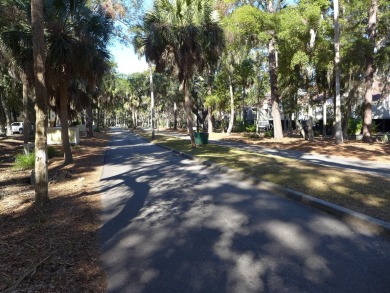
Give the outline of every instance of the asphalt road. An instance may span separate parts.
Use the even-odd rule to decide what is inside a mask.
[[[102,176],[103,208],[101,236],[102,258],[108,279],[108,292],[254,292],[390,292],[390,239],[373,235],[367,231],[359,231],[337,219],[318,210],[254,187],[245,181],[238,181],[228,175],[215,173],[215,169],[197,163],[149,143],[129,132],[115,130],[109,148],[106,152]]]

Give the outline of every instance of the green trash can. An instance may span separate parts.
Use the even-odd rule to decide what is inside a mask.
[[[209,134],[205,132],[196,132],[194,133],[195,139],[195,143],[198,145],[204,144],[208,144],[208,140]]]

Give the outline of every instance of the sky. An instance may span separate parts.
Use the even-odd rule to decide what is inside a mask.
[[[120,44],[114,44],[109,46],[109,50],[112,56],[113,61],[117,64],[117,72],[125,74],[130,74],[136,72],[142,72],[148,69],[147,64],[144,57],[140,58],[134,53],[134,49],[126,47]]]
[[[113,61],[117,64],[117,72],[125,74],[129,74],[137,72],[144,72],[148,67],[145,59],[143,56],[141,59],[135,54],[132,45],[130,48],[116,42],[109,46],[109,50],[112,56]],[[150,10],[153,5],[154,0],[145,0],[143,4],[145,9],[146,10]]]

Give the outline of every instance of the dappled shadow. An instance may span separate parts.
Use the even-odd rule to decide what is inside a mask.
[[[2,289],[12,286],[25,273],[29,272],[16,289],[21,292],[49,292],[55,287],[55,291],[64,292],[100,292],[104,289],[105,279],[104,273],[99,265],[96,265],[96,260],[99,254],[97,249],[98,245],[97,219],[100,209],[98,204],[92,206],[91,201],[86,202],[85,198],[93,196],[97,193],[93,191],[81,191],[75,194],[70,194],[65,191],[59,196],[52,192],[49,205],[40,210],[35,209],[32,203],[32,197],[19,204],[22,210],[8,214],[0,215],[0,228],[1,232],[0,241],[0,252],[3,257],[0,266],[0,276]],[[33,271],[29,271],[42,260],[46,260]]]
[[[238,181],[226,175],[217,174],[215,169],[200,165],[152,145],[130,134],[123,134],[120,141],[112,142],[111,150],[106,152],[106,163],[102,178],[103,204],[105,211],[103,215],[102,238],[103,259],[109,279],[108,292],[303,292],[336,292],[387,292],[390,282],[387,271],[390,267],[389,241],[366,232],[359,232],[339,220],[299,203],[275,196],[244,181]]]
[[[285,143],[276,140],[272,140],[265,138],[247,139],[226,137],[221,141],[228,141],[251,145],[255,145],[266,148],[290,151],[300,153],[314,153],[329,156],[336,155],[361,159],[359,160],[377,161],[381,159],[390,162],[390,144],[380,143],[375,143],[375,148],[366,149],[367,144],[359,141],[345,141],[344,144],[336,146],[333,139],[315,139],[315,141],[310,141],[302,139],[290,140]]]
[[[300,160],[311,163],[326,166],[344,168],[360,172],[368,172],[380,174],[390,175],[390,164],[378,162],[351,159],[328,155],[311,154],[293,149],[285,149],[267,148],[254,144],[239,143],[230,141],[212,141],[212,143],[225,146],[238,148],[256,153],[265,154]]]
[[[86,177],[96,172],[103,161],[102,155],[97,148],[93,148],[90,144],[104,146],[104,139],[82,139],[82,145],[74,151],[75,159],[75,164],[64,169],[59,159],[49,165],[49,177],[51,181],[49,185],[50,204],[39,209],[33,206],[34,194],[34,186],[29,184],[30,178],[25,176],[31,171],[19,172],[25,178],[23,182],[12,174],[11,179],[0,180],[0,184],[11,184],[9,198],[14,197],[17,204],[11,205],[12,201],[8,202],[10,208],[3,207],[3,211],[0,215],[0,255],[4,256],[0,263],[0,291],[9,289],[21,278],[21,283],[11,292],[49,292],[53,291],[64,292],[103,292],[105,283],[105,275],[97,260],[99,256],[98,246],[98,215],[100,211],[99,190],[95,189],[93,179]],[[20,188],[16,194],[13,188],[16,179],[21,184],[25,184],[25,190]],[[58,176],[64,170],[73,176],[71,178]]]

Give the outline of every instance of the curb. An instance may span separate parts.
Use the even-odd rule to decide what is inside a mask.
[[[207,160],[198,159],[192,155],[171,148],[160,144],[156,144],[137,134],[139,136],[148,142],[168,150],[181,156],[185,157],[203,165],[214,168],[217,170],[231,175],[237,179],[243,180],[243,179],[251,181],[251,183],[260,189],[271,192],[284,197],[289,198],[331,214],[357,228],[368,229],[374,233],[386,236],[390,236],[390,223],[340,206],[314,197],[267,181],[257,180],[251,176],[246,175],[243,173]]]

